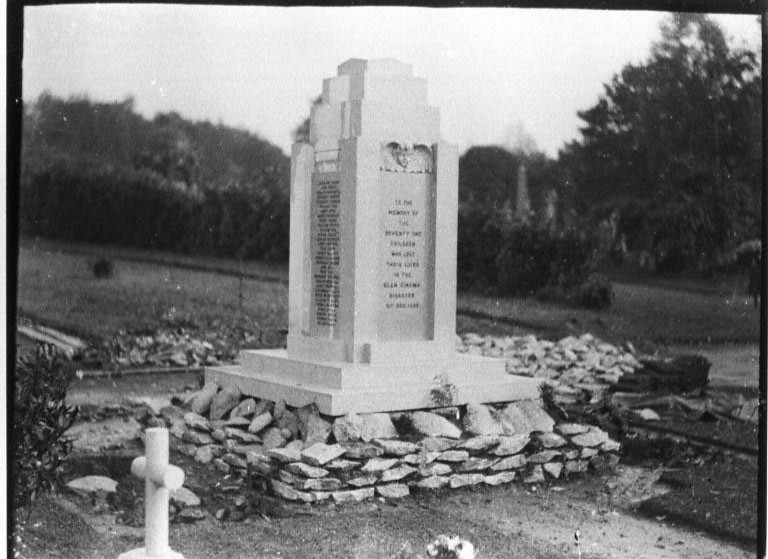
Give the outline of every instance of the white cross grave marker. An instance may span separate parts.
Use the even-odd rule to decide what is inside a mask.
[[[145,432],[145,448],[146,456],[138,457],[132,462],[131,473],[137,477],[145,479],[145,547],[135,549],[120,555],[117,559],[184,559],[181,553],[172,551],[168,545],[169,505],[169,492],[182,487],[184,480],[184,472],[177,466],[169,465],[169,437],[167,428],[148,428]]]

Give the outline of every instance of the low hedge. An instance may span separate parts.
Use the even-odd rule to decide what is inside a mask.
[[[267,174],[256,178],[248,185],[236,184],[221,188],[204,185],[193,191],[175,185],[167,179],[148,170],[102,163],[84,158],[58,156],[25,165],[20,192],[20,226],[23,233],[73,241],[107,243],[136,247],[248,259],[274,261],[287,260],[289,203],[288,188],[281,177]]]

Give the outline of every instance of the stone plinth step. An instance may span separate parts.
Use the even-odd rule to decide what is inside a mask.
[[[206,369],[205,379],[224,388],[236,388],[244,395],[275,401],[283,400],[290,406],[301,407],[314,402],[322,415],[339,416],[352,412],[359,413],[387,412],[442,407],[434,402],[431,391],[436,388],[435,377],[445,378],[443,368],[436,366],[425,372],[426,365],[420,364],[422,382],[405,384],[390,380],[402,376],[404,368],[413,371],[414,367],[396,366],[376,366],[376,372],[380,374],[378,386],[344,390],[319,385],[296,382],[289,373],[280,375],[291,367],[292,361],[286,360],[284,369],[273,370],[269,376],[242,365],[212,367]],[[541,380],[506,374],[499,375],[477,372],[471,382],[459,382],[449,377],[449,381],[457,388],[455,406],[469,402],[482,403],[495,403],[538,398]],[[364,375],[369,374],[368,365],[362,364],[348,365]]]
[[[437,359],[419,359],[415,357],[404,362],[393,359],[389,362],[360,363],[314,360],[297,357],[283,349],[267,349],[263,350],[244,350],[239,353],[237,363],[251,373],[265,379],[289,380],[296,385],[321,387],[340,390],[356,390],[381,387],[383,381],[390,386],[418,385],[432,382],[437,374],[456,385],[474,383],[480,374],[485,378],[495,377],[502,380],[506,375],[506,368],[503,360],[456,353]],[[408,354],[408,350],[404,346],[400,352]]]

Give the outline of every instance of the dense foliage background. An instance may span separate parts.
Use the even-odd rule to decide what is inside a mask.
[[[536,150],[534,141],[525,141],[516,146],[475,146],[464,152],[459,163],[459,283],[462,288],[518,294],[571,292],[606,262],[632,262],[653,271],[670,272],[693,268],[705,273],[723,264],[738,244],[760,235],[761,85],[758,54],[729,44],[719,26],[702,14],[674,14],[661,27],[661,37],[644,63],[627,65],[609,83],[595,105],[577,114],[583,122],[579,138],[566,145],[555,160]],[[249,259],[287,260],[290,159],[278,148],[247,131],[207,122],[189,122],[176,113],[161,114],[149,121],[135,112],[132,98],[116,103],[96,103],[84,97],[61,99],[46,93],[24,110],[21,216],[22,233],[82,241],[104,242]],[[308,120],[293,131],[295,141],[307,141]],[[590,291],[599,293],[604,286],[592,277]],[[527,179],[524,192],[519,189],[522,165]]]
[[[132,99],[119,103],[96,103],[85,98],[59,99],[45,93],[24,113],[20,226],[25,233],[78,241],[93,241],[251,259],[286,260],[288,247],[289,160],[278,148],[248,132],[206,122],[191,123],[174,113],[159,115],[150,122],[134,112]]]
[[[646,261],[659,271],[676,271],[688,267],[711,271],[739,242],[759,237],[760,210],[761,128],[761,81],[758,53],[730,46],[718,25],[702,14],[679,14],[669,18],[661,27],[661,39],[653,45],[649,59],[644,64],[628,64],[606,87],[596,105],[578,114],[583,123],[580,139],[567,145],[558,158],[568,180],[569,204],[590,224],[615,212],[619,234],[624,235],[628,250],[646,254]]]

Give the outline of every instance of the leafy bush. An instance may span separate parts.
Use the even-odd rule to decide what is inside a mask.
[[[111,277],[113,273],[113,265],[112,261],[106,258],[102,257],[98,257],[92,264],[91,268],[94,276],[98,279],[102,279]]]
[[[497,278],[497,259],[500,241],[503,236],[503,227],[497,220],[491,219],[479,208],[471,206],[464,206],[459,210],[457,257],[457,281],[459,289],[494,292],[496,288]]]
[[[501,214],[489,215],[477,206],[465,205],[460,209],[457,260],[458,288],[502,295],[535,296],[556,300],[584,300],[590,305],[609,306],[613,294],[610,285],[604,278],[587,281],[597,268],[599,258],[596,237],[570,229],[557,232],[545,226],[507,220]]]
[[[614,295],[612,286],[605,276],[598,274],[593,274],[581,285],[575,291],[574,300],[579,305],[586,308],[596,310],[604,310],[610,307],[614,300]]]
[[[521,224],[506,231],[498,244],[498,253],[495,260],[497,289],[500,294],[531,296],[545,290],[556,293],[567,294],[584,282],[597,266],[596,246],[593,239],[579,235],[573,231],[567,231],[556,233],[544,228]]]
[[[34,500],[38,493],[52,490],[57,483],[61,467],[71,451],[71,442],[64,433],[73,423],[77,414],[77,407],[67,407],[65,400],[67,389],[74,376],[74,369],[71,363],[63,358],[52,346],[38,345],[33,353],[18,356],[15,369],[15,391],[13,425],[14,454],[12,464],[12,480],[14,508],[27,506]]]

